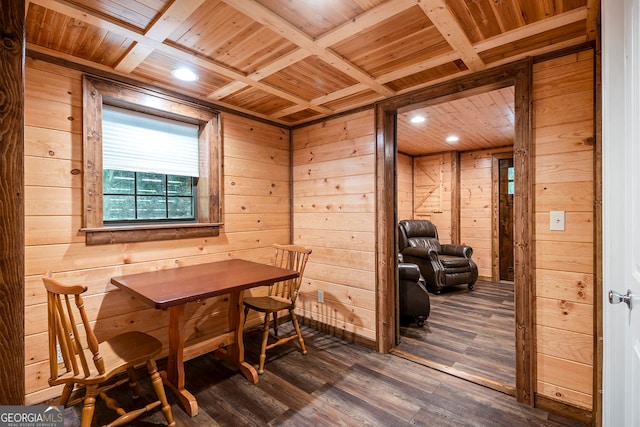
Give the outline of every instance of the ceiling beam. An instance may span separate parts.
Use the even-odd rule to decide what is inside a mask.
[[[263,79],[311,55],[312,54],[302,49],[296,49],[295,51],[277,59],[252,73],[247,76],[247,78],[258,81]],[[247,85],[240,82],[233,82],[207,95],[209,99],[221,99],[239,90],[243,89]]]
[[[222,0],[227,4],[257,22],[263,25],[303,49],[320,58],[328,64],[359,82],[366,84],[373,90],[386,96],[392,96],[394,91],[379,83],[371,76],[361,69],[348,61],[334,52],[319,44],[306,34],[298,29],[290,23],[257,2],[253,0]]]
[[[427,59],[411,65],[400,70],[390,72],[386,74],[382,75],[376,79],[382,83],[385,83],[405,77],[443,65],[454,61],[460,59],[458,52],[454,51],[439,56]]]
[[[311,102],[321,105],[330,102],[362,92],[371,89],[367,86],[358,82],[358,84],[353,85],[331,93],[312,99]],[[299,106],[291,106],[269,116],[275,119],[280,118],[306,109]]]
[[[547,31],[555,29],[586,19],[587,15],[587,7],[582,7],[567,12],[538,21],[532,23],[506,32],[479,42],[473,45],[474,50],[479,53],[497,47],[523,39]]]
[[[477,43],[471,47],[478,53],[532,36],[541,32],[556,29],[587,18],[587,7],[582,7],[527,25],[523,26]],[[449,53],[425,60],[408,67],[379,76],[375,80],[383,84],[415,74],[460,59],[460,55],[456,50]],[[312,103],[321,105],[362,91],[366,87],[355,85],[311,100]],[[462,76],[471,73],[466,70],[449,77],[444,77],[399,91],[398,94],[406,93],[436,84],[453,78]],[[535,53],[540,54],[581,43],[583,39],[573,39],[566,42],[537,49]],[[303,110],[303,108],[290,107],[270,116],[275,119]],[[510,57],[498,62],[491,63],[490,68],[527,57],[528,53],[514,57]],[[325,36],[321,36],[317,42],[322,42]],[[599,0],[588,0],[593,3]]]
[[[363,31],[407,9],[416,5],[416,0],[390,0],[371,9],[343,24],[317,38],[316,43],[320,46],[326,48],[347,38],[353,34]],[[310,51],[300,48],[295,51],[290,53],[255,71],[248,76],[250,79],[260,80],[276,73],[287,67],[313,54]],[[234,82],[209,94],[208,98],[214,100],[223,98],[236,91],[240,90],[246,86],[238,82]],[[292,110],[293,106],[282,111]]]
[[[145,37],[161,42],[163,42],[190,16],[203,4],[205,0],[175,0],[155,21],[144,34]],[[155,49],[150,46],[136,42],[133,46],[124,56],[116,66],[115,70],[130,73],[148,57]]]
[[[437,29],[449,44],[459,55],[461,59],[471,71],[478,71],[486,68],[486,66],[473,47],[464,30],[446,4],[444,0],[422,0],[418,4]]]
[[[329,47],[378,24],[383,21],[392,17],[418,4],[417,0],[390,0],[379,5],[355,17],[341,25],[327,32],[316,39],[316,43],[324,48]]]

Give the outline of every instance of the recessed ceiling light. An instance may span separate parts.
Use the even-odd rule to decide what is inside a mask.
[[[459,141],[459,137],[456,135],[448,135],[446,139],[447,142],[451,143]]]
[[[426,118],[423,116],[415,116],[410,119],[411,123],[417,124],[418,123],[422,123],[426,121]]]
[[[180,80],[190,82],[198,80],[198,75],[196,74],[191,70],[187,68],[181,67],[183,68],[178,68],[173,70],[171,73],[174,77]]]

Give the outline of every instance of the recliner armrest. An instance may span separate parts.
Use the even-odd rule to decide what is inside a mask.
[[[407,247],[402,251],[403,255],[417,258],[428,259],[432,260],[437,261],[438,257],[437,253],[434,249],[430,248],[422,247]]]
[[[420,279],[421,275],[419,268],[416,264],[410,263],[398,263],[399,280],[413,281],[417,282]]]
[[[466,258],[471,258],[473,250],[470,246],[463,245],[447,244],[441,244],[441,253],[445,255],[465,257]]]

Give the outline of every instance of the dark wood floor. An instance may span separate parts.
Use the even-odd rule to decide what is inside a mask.
[[[401,328],[401,342],[397,347],[398,353],[428,366],[461,376],[511,394],[515,392],[515,333],[513,284],[478,281],[473,291],[469,291],[466,286],[453,287],[446,289],[439,295],[430,294],[431,312],[423,328],[413,324]]]
[[[268,355],[265,373],[256,385],[251,384],[240,374],[218,361],[210,354],[186,362],[186,386],[198,398],[200,413],[191,419],[178,405],[175,396],[167,391],[178,426],[412,426],[581,426],[585,425],[543,411],[518,404],[513,397],[469,382],[390,354],[381,354],[308,328],[302,328],[309,353],[304,357],[293,342],[275,349]],[[164,425],[164,420],[158,409],[131,424],[135,426],[147,426]],[[257,363],[258,333],[248,333],[246,337],[248,362]],[[81,406],[65,410],[65,426],[78,426]],[[105,422],[115,418],[99,399],[95,417]],[[130,401],[127,384],[109,392],[120,399],[124,406]],[[150,387],[147,377],[140,380],[142,399],[149,399]]]

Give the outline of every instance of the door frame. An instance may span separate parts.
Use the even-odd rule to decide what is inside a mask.
[[[515,92],[514,109],[515,113],[514,162],[516,173],[514,208],[514,255],[515,265],[514,278],[516,362],[516,401],[533,406],[535,385],[534,334],[534,302],[535,292],[531,275],[532,267],[533,218],[532,151],[533,143],[531,133],[532,124],[531,91],[532,62],[531,58],[472,74],[386,100],[376,104],[375,116],[376,156],[377,278],[377,350],[386,354],[395,346],[396,328],[395,310],[397,274],[397,239],[396,180],[397,162],[396,119],[398,111],[409,106],[422,107],[514,85]]]
[[[500,282],[500,242],[500,189],[499,166],[500,160],[513,158],[513,151],[500,153],[497,152],[492,154],[492,233],[492,281],[496,282]]]

